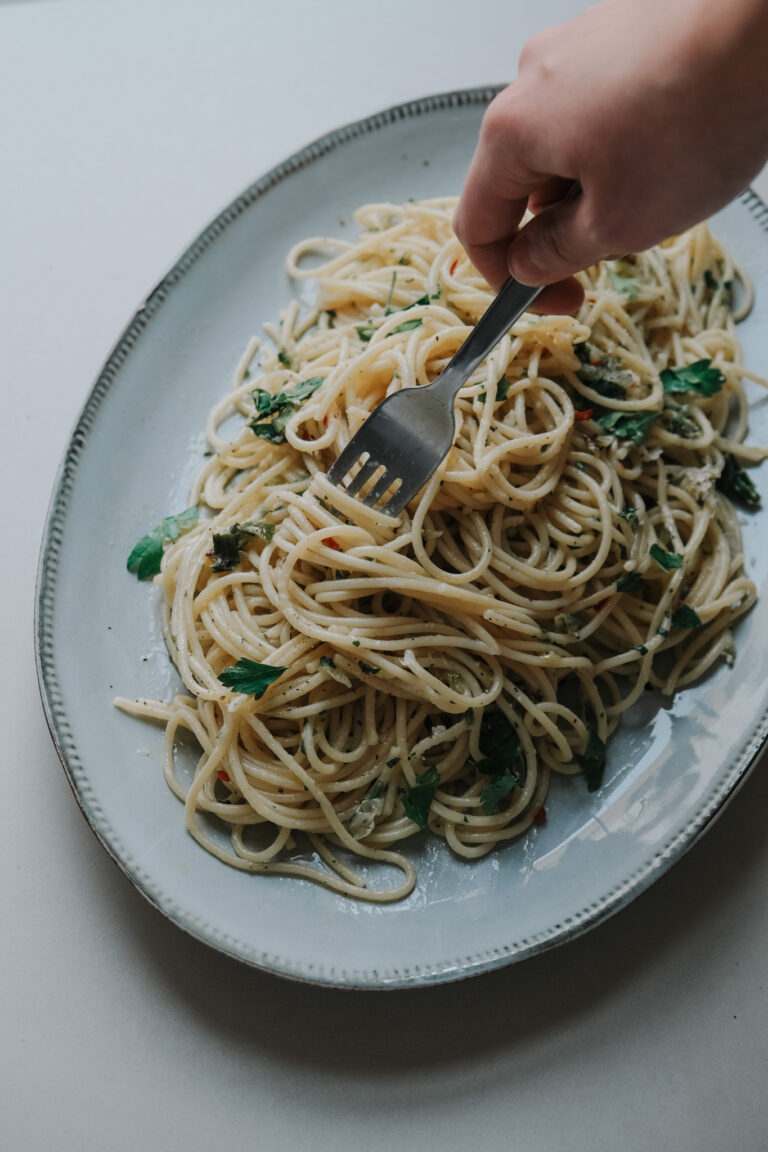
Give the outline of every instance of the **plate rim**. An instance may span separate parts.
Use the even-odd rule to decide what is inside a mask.
[[[34,626],[35,658],[39,693],[51,738],[80,811],[111,859],[150,905],[195,939],[256,969],[317,986],[364,990],[422,987],[463,979],[526,959],[584,934],[624,908],[681,858],[713,824],[743,785],[768,741],[768,709],[759,718],[707,805],[633,873],[591,905],[530,937],[468,957],[405,969],[345,969],[296,964],[289,959],[256,950],[179,907],[134,861],[101,809],[77,782],[75,769],[86,778],[57,679],[53,637],[59,555],[77,467],[104,398],[117,380],[119,371],[139,339],[164,304],[172,290],[229,225],[276,185],[345,143],[404,119],[466,106],[487,106],[504,85],[488,85],[434,94],[399,104],[336,128],[312,140],[251,183],[198,233],[136,310],[108,353],[80,410],[55,475],[43,531],[36,576]],[[768,235],[768,205],[749,187],[737,199]]]

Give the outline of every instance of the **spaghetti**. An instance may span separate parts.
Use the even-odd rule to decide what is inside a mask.
[[[164,770],[168,784],[185,805],[187,829],[210,853],[239,869],[305,877],[350,896],[381,903],[406,897],[416,880],[413,864],[396,846],[426,825],[463,858],[480,857],[543,818],[550,773],[584,773],[589,789],[600,786],[608,737],[648,686],[668,695],[702,677],[719,659],[733,660],[732,623],[754,603],[756,589],[744,573],[738,518],[731,497],[755,507],[758,497],[741,463],[762,460],[767,451],[745,445],[748,414],[742,362],[730,292],[739,272],[704,224],[644,254],[598,265],[582,275],[587,297],[578,317],[523,316],[459,393],[455,444],[442,467],[399,519],[369,509],[331,486],[324,473],[383,396],[437,377],[492,299],[489,288],[469,264],[450,227],[453,200],[363,207],[357,242],[314,238],[296,246],[287,258],[290,275],[319,282],[319,305],[304,316],[295,302],[267,332],[274,347],[252,340],[237,367],[233,389],[213,410],[206,428],[210,455],[193,487],[192,503],[211,513],[167,544],[157,582],[163,591],[165,643],[188,691],[170,702],[117,700],[126,711],[164,723]],[[396,866],[402,876],[396,885],[370,887],[349,856]],[[182,779],[174,748],[183,729],[192,734],[202,750],[191,782]],[[231,439],[221,429],[233,416],[239,425]],[[315,858],[300,849],[303,832]]]

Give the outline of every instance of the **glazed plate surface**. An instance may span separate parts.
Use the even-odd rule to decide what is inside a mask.
[[[209,410],[226,389],[245,345],[294,295],[283,264],[290,245],[310,235],[354,236],[353,210],[362,203],[459,194],[484,109],[494,89],[446,94],[399,107],[328,134],[260,179],[206,228],[134,316],[109,357],[83,410],[60,470],[50,508],[39,572],[37,631],[38,668],[48,723],[78,802],[96,835],[139,890],[184,930],[242,961],[282,974],[331,985],[375,988],[423,985],[464,977],[524,958],[579,934],[627,904],[677,860],[716,817],[757,758],[768,731],[768,539],[764,512],[744,519],[745,569],[761,591],[757,605],[736,629],[737,659],[667,705],[650,693],[611,741],[604,787],[589,795],[581,777],[555,781],[547,803],[548,821],[518,842],[472,864],[456,860],[442,842],[423,834],[405,848],[419,870],[416,890],[400,905],[375,906],[345,899],[304,881],[248,875],[226,867],[203,851],[184,831],[182,807],[165,786],[161,768],[161,730],[115,711],[114,696],[167,698],[181,686],[160,639],[158,591],[127,574],[124,561],[134,542],[166,515],[186,508],[188,486],[202,463],[204,423]],[[756,307],[740,327],[747,366],[768,376],[768,209],[750,192],[717,216],[712,227],[747,269],[756,287]],[[759,386],[748,385],[753,401],[750,441],[768,442],[768,404]],[[768,466],[751,473],[767,502]]]

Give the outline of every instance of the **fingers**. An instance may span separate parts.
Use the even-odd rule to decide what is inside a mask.
[[[537,298],[532,306],[531,310],[538,313],[564,315],[573,314],[579,309],[584,300],[584,290],[580,282],[572,276],[547,286]]]
[[[454,229],[472,262],[494,288],[499,288],[507,277],[506,250],[514,237],[527,206],[530,191],[541,181],[526,169],[520,158],[523,153],[520,140],[520,131],[515,117],[510,111],[511,89],[506,89],[492,102],[484,116],[477,147],[470,166],[453,223]]]
[[[531,285],[551,284],[593,264],[605,256],[599,237],[594,234],[589,222],[590,213],[587,199],[583,195],[574,199],[564,199],[533,217],[514,237],[507,254],[508,272],[523,283]]]

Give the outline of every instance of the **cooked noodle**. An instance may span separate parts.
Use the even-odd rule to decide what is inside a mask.
[[[593,268],[582,276],[587,298],[577,318],[524,315],[459,394],[455,445],[440,470],[398,520],[366,508],[330,485],[324,473],[384,395],[435,379],[490,302],[492,293],[467,260],[450,227],[453,200],[363,207],[356,215],[363,232],[355,243],[314,238],[296,246],[287,259],[292,277],[319,281],[319,308],[304,316],[295,302],[268,333],[275,347],[252,340],[236,370],[233,391],[214,408],[206,430],[211,454],[194,485],[190,501],[213,513],[167,546],[158,583],[164,592],[164,639],[188,692],[170,702],[118,700],[123,709],[165,723],[164,769],[168,785],[185,804],[187,829],[209,852],[239,869],[307,877],[350,896],[383,903],[407,896],[416,880],[413,864],[395,848],[425,821],[460,857],[480,857],[543,818],[550,773],[586,773],[592,788],[599,783],[603,748],[626,710],[650,687],[668,695],[697,680],[721,658],[733,661],[732,623],[754,603],[756,589],[744,572],[738,516],[715,485],[725,469],[764,458],[765,450],[744,446],[748,416],[741,356],[729,296],[738,278],[749,310],[747,282],[704,224],[652,251]],[[242,658],[284,669],[259,697],[224,687],[218,676]],[[710,391],[664,390],[662,370],[710,360]],[[400,868],[400,883],[370,886],[347,862],[351,855]],[[203,750],[191,783],[183,782],[173,747],[186,728]],[[304,832],[317,858],[298,858]],[[234,415],[239,427],[230,440],[219,429]],[[232,832],[225,839],[205,814],[219,817]],[[235,547],[228,568],[218,549]]]

